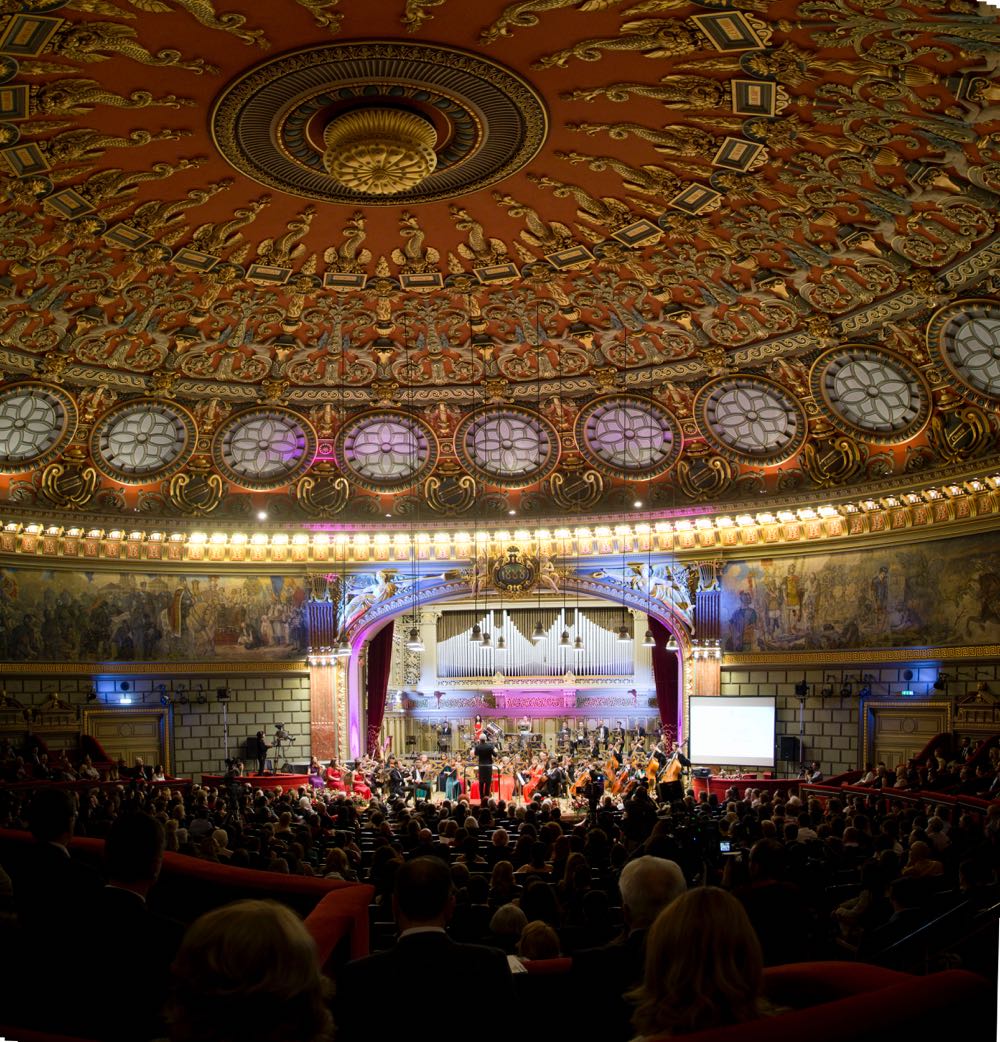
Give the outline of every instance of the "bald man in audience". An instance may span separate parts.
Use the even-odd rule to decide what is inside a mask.
[[[574,993],[607,996],[602,1002],[584,1004],[585,1008],[580,1010],[580,1031],[586,1030],[587,1037],[599,1037],[605,1042],[626,1042],[636,1034],[630,1024],[632,1008],[624,998],[624,994],[641,983],[644,967],[646,938],[649,928],[663,909],[687,890],[687,885],[682,870],[674,861],[647,855],[628,862],[621,871],[619,882],[624,923],[623,935],[604,947],[578,951],[573,958],[572,972]]]

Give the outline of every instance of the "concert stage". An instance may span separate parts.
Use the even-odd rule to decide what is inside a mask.
[[[721,802],[726,792],[732,787],[736,787],[741,799],[748,788],[755,788],[773,793],[778,790],[782,790],[787,794],[797,793],[800,783],[798,779],[763,779],[750,776],[745,776],[734,778],[725,778],[714,776],[708,779],[696,778],[692,779],[692,787],[697,799],[702,792],[715,793]]]
[[[247,784],[254,788],[267,789],[274,789],[279,787],[285,790],[301,787],[311,787],[308,774],[291,773],[267,774],[262,775],[254,773],[241,776],[236,780],[241,784]],[[225,776],[214,774],[202,774],[202,785],[217,787],[225,783]]]

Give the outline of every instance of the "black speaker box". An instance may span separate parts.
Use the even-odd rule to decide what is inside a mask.
[[[795,736],[781,735],[778,741],[779,755],[779,759],[786,762],[794,762],[800,760],[799,743],[799,739]]]

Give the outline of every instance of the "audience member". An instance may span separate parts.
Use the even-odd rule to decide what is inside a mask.
[[[327,1005],[328,985],[319,970],[314,942],[303,924],[289,908],[272,901],[241,901],[214,910],[201,917],[189,929],[172,968],[172,996],[167,1008],[170,1042],[329,1042],[333,1038],[332,1019]]]
[[[500,949],[454,942],[445,931],[455,909],[455,897],[448,868],[440,859],[427,857],[402,863],[396,874],[392,909],[400,933],[393,949],[349,963],[338,976],[336,1010],[339,1042],[355,1042],[372,1037],[373,1007],[386,981],[392,982],[393,1002],[378,1004],[378,1032],[381,1037],[400,1037],[413,1031],[413,1012],[426,997],[426,976],[437,968],[448,975],[449,987],[457,994],[473,995],[482,992],[499,1009],[513,1008],[512,980],[506,956]],[[486,1017],[476,1021],[476,1036],[485,1042],[507,1042],[507,1029],[501,1017]]]
[[[638,1004],[632,1021],[640,1039],[669,1034],[683,1034],[751,1021],[771,1010],[763,997],[763,960],[760,945],[743,907],[732,895],[716,887],[698,887],[680,896],[662,911],[649,931],[643,981],[628,997]]]

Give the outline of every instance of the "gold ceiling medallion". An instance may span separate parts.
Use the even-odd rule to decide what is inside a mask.
[[[223,497],[225,489],[224,482],[218,474],[210,473],[204,468],[193,468],[176,474],[171,478],[168,488],[169,499],[175,507],[184,513],[196,516],[205,516],[213,512],[219,505]]]
[[[42,495],[55,506],[65,509],[82,509],[89,504],[96,490],[99,478],[96,468],[83,466],[81,462],[49,463],[42,472],[40,483]]]
[[[814,483],[821,488],[831,488],[845,484],[859,476],[865,461],[867,454],[853,438],[844,436],[824,441],[806,442],[801,455],[802,465]]]
[[[349,482],[342,476],[336,476],[335,464],[321,463],[314,468],[314,472],[299,479],[295,486],[296,500],[306,513],[312,517],[329,518],[338,515],[347,504],[350,492]]]
[[[212,135],[221,153],[236,170],[258,182],[294,195],[344,204],[385,206],[445,199],[482,189],[512,174],[536,156],[548,133],[548,117],[541,95],[516,73],[479,55],[442,45],[415,42],[370,41],[312,47],[288,53],[254,67],[228,85],[217,100],[211,118]]]
[[[367,195],[395,195],[416,187],[433,172],[438,162],[434,149],[437,138],[436,130],[428,121],[414,113],[385,108],[370,108],[344,114],[329,124],[324,133],[325,148],[324,163],[329,173],[345,188]]]

